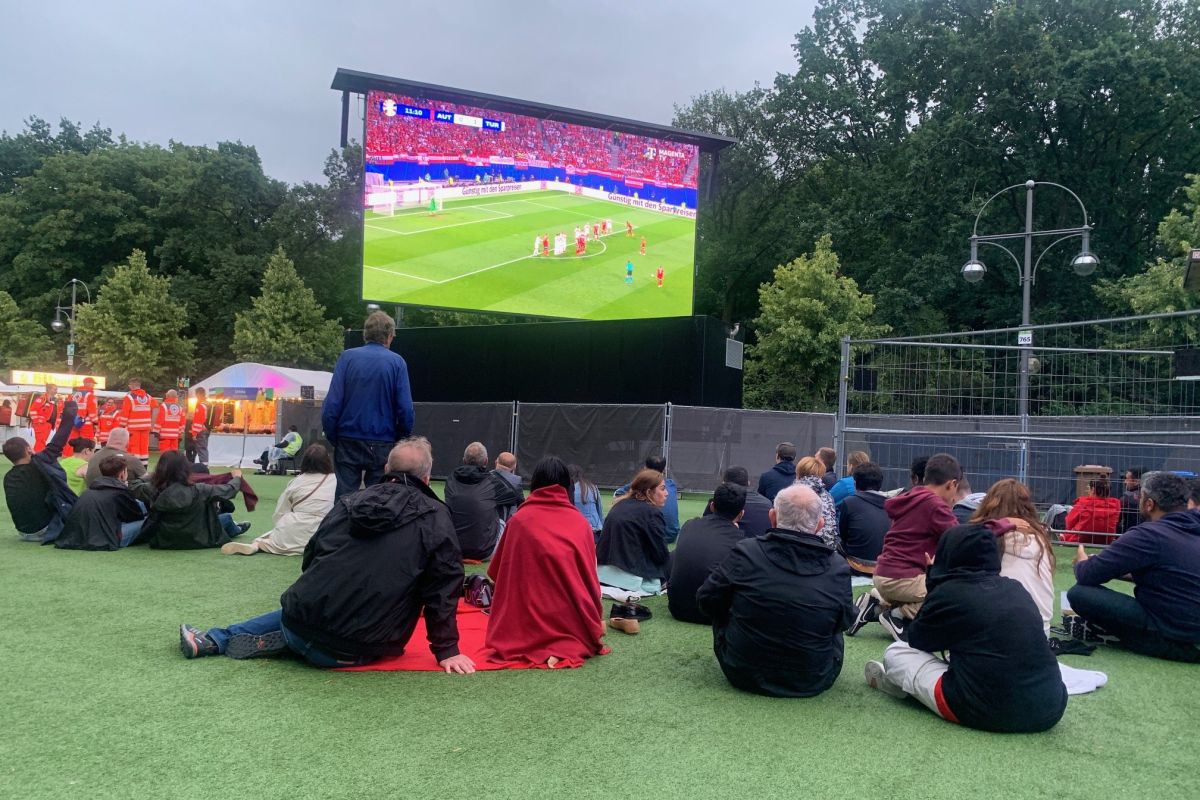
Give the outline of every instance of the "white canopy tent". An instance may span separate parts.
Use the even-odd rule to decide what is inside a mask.
[[[209,464],[215,466],[252,466],[252,460],[277,440],[278,436],[273,430],[276,418],[274,401],[301,399],[301,387],[312,386],[314,400],[323,400],[329,388],[333,373],[274,366],[251,362],[245,362],[230,366],[195,384],[192,388],[204,388],[208,394],[210,402],[239,401],[238,405],[260,409],[252,415],[261,427],[236,422],[239,411],[235,410],[235,430],[214,431],[210,437],[209,448]],[[269,412],[270,423],[263,425],[259,415]]]
[[[195,384],[193,388],[203,388],[211,394],[216,393],[241,399],[252,399],[253,395],[246,396],[249,390],[273,390],[274,399],[300,398],[300,386],[314,386],[314,399],[322,400],[328,391],[332,376],[332,372],[305,370],[274,366],[251,362],[243,362],[226,368]]]

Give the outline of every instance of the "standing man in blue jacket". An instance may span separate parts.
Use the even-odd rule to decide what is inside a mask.
[[[1077,584],[1067,594],[1070,607],[1089,624],[1117,638],[1124,649],[1152,657],[1200,664],[1200,513],[1186,510],[1189,487],[1184,478],[1167,472],[1150,472],[1141,477],[1139,511],[1147,521],[1130,528],[1101,552],[1089,558],[1081,545],[1073,565]],[[1133,581],[1133,596],[1107,588],[1103,584],[1122,577]]]
[[[408,437],[413,429],[414,415],[407,366],[403,358],[389,349],[395,335],[395,323],[389,315],[380,310],[369,315],[364,324],[364,346],[344,351],[338,359],[322,409],[322,426],[325,436],[335,449],[336,498],[381,482],[388,455],[396,441]]]

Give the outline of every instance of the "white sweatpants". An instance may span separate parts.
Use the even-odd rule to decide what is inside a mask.
[[[886,648],[883,659],[887,681],[899,687],[905,692],[942,717],[935,695],[937,685],[943,674],[948,671],[948,664],[936,655],[914,648],[904,642],[895,642]]]

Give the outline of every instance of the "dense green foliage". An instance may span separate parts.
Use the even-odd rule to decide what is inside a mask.
[[[822,0],[812,25],[795,38],[796,70],[776,77],[772,87],[735,95],[718,92],[700,97],[677,113],[676,122],[741,138],[743,143],[722,154],[716,202],[701,206],[701,284],[698,310],[741,322],[755,317],[758,285],[827,232],[845,272],[876,298],[876,316],[900,334],[1009,325],[1019,320],[1020,294],[1015,271],[1002,252],[983,252],[992,267],[983,283],[968,287],[959,276],[975,214],[991,193],[1030,178],[1066,184],[1081,196],[1094,224],[1093,249],[1102,259],[1096,278],[1115,279],[1137,273],[1156,256],[1156,226],[1178,199],[1177,191],[1200,162],[1200,47],[1200,5],[1194,1],[1088,0]],[[1068,267],[1072,244],[1064,244],[1044,260],[1035,291],[1034,322],[1094,317],[1096,280],[1081,284]],[[1068,196],[1049,190],[1039,193],[1036,220],[1040,228],[1072,227],[1082,221]],[[989,232],[1020,230],[1023,194],[1013,193],[990,209],[981,224]]]
[[[176,377],[186,375],[193,362],[194,342],[181,334],[185,323],[180,304],[171,295],[170,281],[164,277],[150,274],[144,253],[135,249],[126,263],[117,267],[102,285],[95,302],[79,306],[76,318],[76,331],[83,364],[89,371],[111,377],[115,386],[137,377],[156,389],[173,385]]]
[[[760,314],[754,321],[758,335],[756,344],[750,348],[746,371],[746,404],[753,407],[811,411],[832,411],[831,398],[837,398],[836,381],[843,337],[862,338],[878,336],[887,332],[886,326],[869,323],[875,309],[872,297],[861,294],[854,279],[839,275],[838,256],[831,250],[830,236],[824,236],[816,244],[815,251],[775,270],[773,280],[760,288]]]
[[[233,354],[238,360],[309,369],[331,369],[342,349],[342,329],[338,322],[325,318],[325,309],[315,299],[313,291],[301,280],[292,262],[280,247],[270,259],[264,275],[260,295],[253,299],[251,308],[236,315]]]

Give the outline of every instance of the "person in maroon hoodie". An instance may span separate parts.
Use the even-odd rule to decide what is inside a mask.
[[[926,573],[942,533],[959,523],[952,512],[961,476],[961,467],[953,456],[941,452],[930,457],[926,465],[923,485],[887,500],[884,507],[891,521],[873,576],[874,589],[860,596],[856,602],[858,613],[854,622],[845,632],[852,636],[867,623],[877,620],[898,640],[904,640],[906,627],[920,609],[926,595]]]

